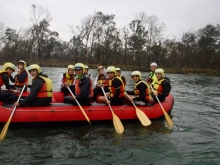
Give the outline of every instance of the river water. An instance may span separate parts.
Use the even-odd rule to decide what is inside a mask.
[[[220,111],[220,77],[214,77],[195,75],[167,74],[165,75],[170,78],[172,87],[171,93],[174,95],[175,101],[171,116],[175,126],[171,131],[166,126],[165,119],[155,120],[150,126],[144,127],[138,120],[134,122],[122,122],[125,129],[124,133],[120,135],[116,133],[112,122],[96,124],[91,126],[87,123],[80,125],[74,125],[67,127],[24,129],[9,129],[7,135],[4,140],[0,142],[0,165],[16,165],[20,164],[25,165],[126,165],[172,165],[220,165],[220,126],[219,122],[220,116],[219,109]],[[64,68],[42,67],[43,72],[49,75],[53,82],[53,90],[59,90],[57,82],[61,74],[67,70]],[[126,76],[127,81],[126,90],[131,89],[133,83],[130,78],[131,71],[122,71],[122,74]],[[90,72],[95,79],[96,70],[91,69]],[[142,72],[143,78],[146,79],[148,72]]]

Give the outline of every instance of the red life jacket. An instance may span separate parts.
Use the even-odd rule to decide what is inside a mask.
[[[3,74],[1,73],[7,73],[7,71],[0,70],[0,87],[4,85],[4,82],[1,75]]]
[[[81,89],[80,89],[79,85],[81,81],[80,79],[76,79],[75,84],[75,93],[76,95],[81,93]],[[89,77],[90,81],[90,90],[88,98],[92,98],[94,94],[93,91],[93,85],[91,77],[90,79]]]

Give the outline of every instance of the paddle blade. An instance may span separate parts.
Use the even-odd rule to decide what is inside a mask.
[[[162,108],[165,118],[169,128],[172,129],[173,127],[173,121],[172,120],[165,110]]]
[[[10,117],[4,127],[2,131],[0,136],[0,140],[3,140],[7,133],[8,128],[11,120],[11,117]]]
[[[144,112],[139,109],[136,107],[135,106],[137,116],[141,122],[143,124],[141,125],[147,126],[151,124],[151,122]]]
[[[124,128],[119,118],[118,119],[118,115],[117,117],[112,111],[113,118],[113,122],[115,129],[117,133],[122,134],[124,132]]]
[[[80,108],[82,112],[86,119],[89,123],[91,125],[90,121],[88,117],[82,107],[79,105]]]

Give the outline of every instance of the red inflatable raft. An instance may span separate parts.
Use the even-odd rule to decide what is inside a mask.
[[[74,106],[71,104],[67,104],[63,103],[63,93],[58,91],[53,93],[53,99],[51,104],[47,106],[31,107],[17,107],[11,121],[10,126],[23,126],[28,127],[32,125],[41,125],[46,126],[47,124],[52,125],[56,124],[61,125],[65,123],[80,122],[87,122],[82,112],[78,106]],[[113,119],[112,114],[109,108],[109,106],[103,103],[92,103],[92,106],[81,106],[87,115],[91,122],[91,124],[96,121],[108,121]],[[138,120],[134,106],[126,104],[121,106],[112,106],[114,113],[122,120]],[[152,106],[136,106],[141,110],[147,115],[149,119],[156,119],[164,116],[163,112],[159,104],[156,103]],[[8,106],[4,106],[4,104],[0,103],[0,124],[3,125],[7,122],[12,111],[14,107],[13,105]],[[167,113],[171,113],[172,108],[174,103],[174,97],[170,94],[165,101],[161,103],[164,109]]]

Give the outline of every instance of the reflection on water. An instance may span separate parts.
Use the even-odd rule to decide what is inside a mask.
[[[152,164],[156,165],[185,164],[199,165],[204,164],[216,165],[220,164],[219,160],[220,154],[220,147],[219,143],[220,135],[220,125],[218,121],[220,116],[219,112],[220,108],[219,100],[220,94],[219,77],[215,77],[192,75],[166,74],[166,76],[170,78],[172,87],[171,93],[174,95],[175,103],[172,112],[172,119],[175,125],[173,129],[169,130],[166,126],[165,119],[158,120],[154,120],[150,126],[146,127],[142,126],[139,120],[132,122],[126,122],[122,121],[125,131],[121,136],[116,133],[112,122],[88,125],[89,124],[77,125],[70,127],[48,128],[36,129],[9,129],[5,140],[0,143],[0,164],[32,164],[37,165],[66,164],[94,164],[98,165],[111,164]],[[53,90],[59,90],[58,80],[62,73],[66,72],[66,68],[52,68],[42,67],[42,71],[50,76],[53,82]],[[132,71],[122,71],[122,73],[127,79],[126,90],[132,89],[133,83],[130,75]],[[91,69],[90,72],[94,80],[97,73],[96,69]],[[142,71],[143,79],[146,79],[148,73]]]

